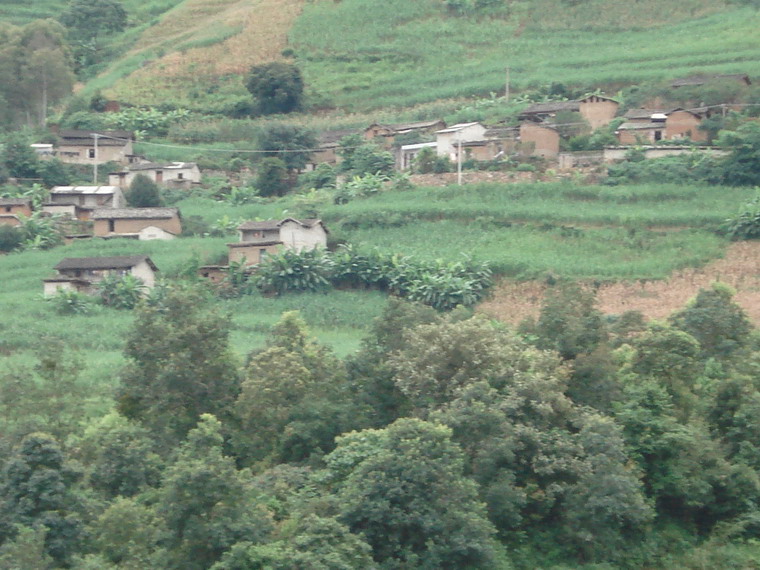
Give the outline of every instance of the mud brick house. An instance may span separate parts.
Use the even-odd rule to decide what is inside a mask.
[[[346,137],[355,134],[359,134],[357,130],[343,129],[341,130],[327,131],[320,134],[318,138],[318,149],[311,154],[307,165],[306,170],[314,170],[318,164],[324,163],[335,165],[339,163],[341,159],[337,152],[340,146],[340,141]]]
[[[553,122],[559,112],[578,112],[593,130],[608,124],[615,118],[620,104],[614,99],[598,95],[590,95],[582,99],[574,101],[567,101],[540,103],[532,105],[519,114],[520,120],[527,120],[537,122]]]
[[[99,237],[110,238],[123,237],[144,240],[160,239],[165,240],[172,239],[180,234],[182,230],[180,211],[176,208],[105,208],[95,210],[92,214],[94,236]]]
[[[557,129],[548,123],[536,123],[529,121],[520,124],[518,151],[522,154],[550,158],[556,157],[559,153],[560,143],[560,134]]]
[[[446,123],[439,118],[434,120],[408,123],[392,124],[386,124],[374,123],[365,129],[364,134],[364,138],[370,140],[378,139],[382,140],[382,144],[386,149],[390,149],[398,136],[413,133],[418,133],[423,136],[428,135],[432,137],[434,133],[446,128]]]
[[[676,79],[671,82],[670,87],[676,89],[686,87],[699,87],[720,82],[735,82],[744,85],[751,85],[751,80],[747,74],[698,74],[687,77]]]
[[[147,288],[152,288],[155,284],[155,275],[158,269],[148,256],[144,255],[129,256],[66,258],[60,261],[54,268],[58,274],[54,277],[43,280],[43,295],[48,296],[54,295],[60,291],[75,291],[88,294],[94,292],[96,284],[109,275],[115,274],[120,276],[130,274],[140,279]]]
[[[32,207],[31,200],[24,198],[0,198],[0,225],[18,226],[21,222],[18,216],[22,215],[27,217],[32,215]]]
[[[58,132],[59,140],[55,147],[55,154],[62,162],[78,164],[100,164],[108,162],[129,163],[129,155],[133,155],[133,146],[134,134],[130,131],[96,131],[74,130],[62,130]]]
[[[707,109],[685,109],[677,108],[672,110],[650,109],[632,109],[624,115],[626,121],[618,127],[617,134],[620,144],[629,145],[655,143],[661,140],[688,140],[694,142],[706,142],[709,134],[699,128],[703,120],[707,115]]]
[[[293,218],[286,218],[282,220],[256,221],[245,222],[238,227],[240,242],[227,244],[229,252],[229,263],[236,263],[244,260],[246,264],[253,265],[261,263],[266,257],[284,250],[300,251],[314,249],[320,247],[326,247],[328,231],[321,220],[313,219],[297,220]]]

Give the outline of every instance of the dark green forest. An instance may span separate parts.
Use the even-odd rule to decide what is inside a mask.
[[[757,558],[758,504],[760,500],[759,339],[728,288],[718,283],[664,321],[646,323],[638,312],[605,317],[596,309],[593,290],[558,282],[537,317],[514,330],[459,308],[444,315],[428,307],[392,298],[357,352],[341,360],[312,337],[297,312],[285,313],[263,346],[239,361],[229,346],[229,319],[198,285],[175,285],[139,304],[125,345],[125,365],[118,374],[118,389],[100,400],[94,414],[92,389],[78,379],[85,364],[75,352],[55,343],[41,346],[36,366],[3,371],[0,381],[2,477],[0,481],[0,568],[350,569],[355,568],[752,568]]]

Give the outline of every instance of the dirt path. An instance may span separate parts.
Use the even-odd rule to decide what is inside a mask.
[[[716,260],[700,269],[689,269],[676,272],[667,280],[653,281],[620,282],[601,286],[597,293],[598,307],[606,314],[618,314],[631,310],[641,311],[648,319],[662,319],[683,306],[702,288],[709,287],[712,282],[719,281],[732,286],[737,292],[735,299],[743,308],[755,324],[760,325],[760,242],[738,242],[729,247],[724,258]],[[495,288],[492,298],[480,305],[479,310],[503,321],[516,324],[528,316],[537,316],[546,288],[543,283],[505,281]]]

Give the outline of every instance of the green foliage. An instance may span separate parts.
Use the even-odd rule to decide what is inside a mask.
[[[453,168],[451,161],[447,156],[439,156],[434,149],[428,148],[423,148],[416,157],[413,167],[414,171],[421,174],[451,172]]]
[[[269,534],[271,522],[264,509],[255,504],[249,474],[237,470],[234,459],[223,454],[223,436],[220,422],[211,414],[204,414],[199,417],[198,425],[188,433],[187,440],[180,446],[177,460],[165,471],[161,488],[158,494],[156,508],[167,530],[165,543],[169,560],[168,567],[202,570],[209,568],[234,544],[243,541],[259,542]]]
[[[726,220],[720,230],[724,233],[733,241],[756,239],[760,238],[760,195],[756,195],[753,199],[743,205],[736,215]]]
[[[318,145],[314,132],[305,128],[285,123],[270,123],[263,126],[257,136],[257,144],[259,149],[270,152],[264,155],[281,159],[290,170],[302,170],[308,162],[313,151]]]
[[[46,530],[43,526],[35,529],[19,526],[14,540],[0,546],[0,570],[47,570],[53,568],[54,561],[47,553],[45,549],[45,540]]]
[[[147,176],[143,174],[137,174],[132,181],[126,196],[129,206],[135,208],[141,208],[158,207],[162,205],[162,202],[159,190],[158,185]]]
[[[118,309],[125,309],[130,310],[135,308],[139,302],[146,294],[146,287],[140,279],[131,274],[121,275],[110,273],[97,283],[97,290],[100,300],[104,305]]]
[[[342,365],[329,350],[318,344],[311,338],[304,322],[296,312],[286,312],[274,327],[266,349],[250,356],[240,395],[235,405],[235,412],[240,430],[233,439],[239,457],[246,463],[271,463],[303,461],[314,455],[321,455],[332,450],[334,446],[334,438],[345,430],[347,421],[345,412],[350,408],[343,388],[345,377]]]
[[[189,119],[190,113],[187,109],[174,109],[165,111],[153,108],[130,107],[117,112],[107,114],[107,120],[110,127],[123,130],[133,131],[146,136],[162,136],[166,135],[170,127],[181,123]]]
[[[255,185],[261,196],[281,196],[285,194],[290,186],[290,181],[288,176],[287,165],[282,159],[275,157],[266,157],[260,162],[257,169],[257,175]]]
[[[607,335],[601,313],[596,307],[595,293],[572,283],[564,283],[550,290],[547,294],[542,305],[540,315],[533,331],[528,324],[527,329],[537,335],[537,344],[540,348],[556,350],[564,359],[574,359],[582,353],[591,353],[598,345],[606,340]]]
[[[40,162],[37,155],[30,145],[32,141],[30,137],[25,133],[21,132],[11,132],[4,137],[2,148],[2,162],[9,175],[16,178],[25,179],[34,178],[38,177],[39,173]]]
[[[157,436],[168,438],[181,437],[191,428],[203,413],[213,413],[224,417],[229,407],[237,396],[239,381],[235,360],[229,349],[229,322],[210,306],[202,291],[196,288],[179,286],[169,289],[159,305],[144,304],[138,307],[135,322],[127,338],[125,353],[127,364],[120,375],[121,385],[118,397],[118,410],[127,417],[140,421]],[[185,366],[190,362],[194,363],[192,367]]]
[[[300,71],[296,65],[282,62],[274,62],[266,64],[256,65],[251,68],[245,80],[245,85],[248,90],[256,99],[257,110],[262,114],[287,113],[300,110],[303,98],[304,82]]]
[[[333,518],[327,518],[309,514],[302,518],[286,522],[279,533],[279,538],[263,545],[255,545],[249,542],[245,542],[234,545],[221,561],[213,566],[211,570],[248,570],[258,568],[276,570],[293,570],[297,568],[340,570],[351,570],[359,568],[370,570],[377,568],[371,557],[371,549],[361,537],[350,532],[347,527]]]
[[[380,191],[389,178],[385,175],[378,172],[373,174],[369,173],[362,176],[356,175],[338,188],[334,195],[334,203],[339,204],[344,204],[356,198],[362,198],[370,196]]]
[[[350,161],[340,163],[341,170],[345,172],[350,172],[356,175],[361,176],[372,174],[388,175],[392,174],[395,168],[395,160],[392,154],[389,152],[381,150],[376,146],[372,144],[364,144],[354,149],[350,157]]]
[[[145,428],[115,413],[111,413],[88,425],[76,446],[79,459],[87,465],[86,475],[89,486],[100,492],[109,499],[120,497],[132,497],[149,488],[158,486],[163,465],[161,460],[154,450],[155,444]]]
[[[731,185],[760,185],[760,124],[751,120],[733,131],[726,131],[722,133],[718,141],[719,145],[729,150],[731,152],[724,163],[725,173],[725,182]]]
[[[414,419],[403,419],[382,430],[367,430],[340,436],[336,450],[325,458],[330,482],[336,496],[341,520],[354,532],[360,532],[373,550],[373,557],[382,567],[453,568],[509,568],[493,538],[494,531],[477,496],[477,486],[463,474],[464,464],[462,451],[451,441],[452,431],[446,427]]]
[[[671,315],[668,320],[673,326],[691,335],[699,342],[704,358],[727,358],[746,345],[753,327],[744,311],[733,299],[735,292],[728,287],[716,282],[710,289],[701,289],[695,298],[683,309]]]
[[[320,248],[298,252],[287,250],[280,254],[269,256],[258,268],[256,274],[256,284],[264,293],[281,294],[296,291],[309,291],[314,292],[323,291],[329,287],[332,267],[332,259]]]
[[[123,31],[127,24],[127,14],[122,4],[117,0],[71,0],[60,18],[61,23],[69,29],[73,38],[82,37],[91,39],[99,35]]]
[[[19,227],[22,235],[22,247],[25,249],[48,249],[59,245],[63,242],[63,238],[60,227],[56,223],[56,219],[42,216],[39,210],[28,217],[19,214],[19,219],[21,223]]]
[[[2,225],[0,228],[0,252],[7,253],[16,249],[22,244],[24,238],[21,230],[9,225]]]
[[[722,182],[727,171],[725,161],[694,149],[692,152],[674,156],[655,159],[639,160],[636,154],[632,155],[625,161],[608,166],[608,177],[604,180],[604,184],[615,185],[623,184],[658,183],[689,184],[699,183],[717,184]]]
[[[42,433],[34,433],[25,437],[16,451],[5,464],[3,471],[3,482],[0,488],[0,543],[14,539],[21,530],[17,525],[45,531],[45,551],[58,565],[67,566],[78,546],[82,531],[82,522],[75,512],[78,507],[77,499],[70,488],[78,476],[66,463],[64,455],[58,443],[49,435]]]
[[[57,313],[64,315],[87,314],[91,309],[92,302],[90,297],[77,291],[71,290],[60,290],[55,294],[45,299],[54,306]]]

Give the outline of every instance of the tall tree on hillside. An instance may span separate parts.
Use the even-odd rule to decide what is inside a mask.
[[[139,420],[157,436],[170,444],[178,437],[183,437],[196,423],[202,413],[212,413],[223,418],[237,397],[240,385],[236,362],[229,346],[230,321],[211,308],[203,291],[194,287],[171,288],[159,304],[147,304],[137,309],[136,321],[127,338],[125,353],[128,363],[121,375],[121,385],[118,401],[118,410],[129,418]]]
[[[265,64],[253,66],[245,80],[245,85],[249,92],[256,98],[258,110],[262,114],[287,113],[299,110],[302,106],[304,83],[300,70],[295,65],[282,62],[272,62]]]
[[[161,206],[161,199],[158,186],[148,176],[141,174],[137,174],[130,185],[127,195],[127,202],[132,207],[139,208],[156,207]]]
[[[11,43],[3,47],[0,56],[0,73],[6,76],[10,74],[11,85],[4,88],[5,92],[4,97],[9,105],[16,110],[16,115],[26,116],[26,123],[44,125],[49,105],[58,101],[70,93],[74,82],[72,53],[65,38],[65,29],[53,20],[36,20],[16,32],[6,30],[4,34]]]
[[[117,0],[71,0],[65,11],[61,15],[59,20],[68,29],[70,41],[73,46],[78,66],[81,67],[92,64],[98,61],[98,53],[102,48],[105,37],[124,30],[127,25],[127,14],[121,2]]]

